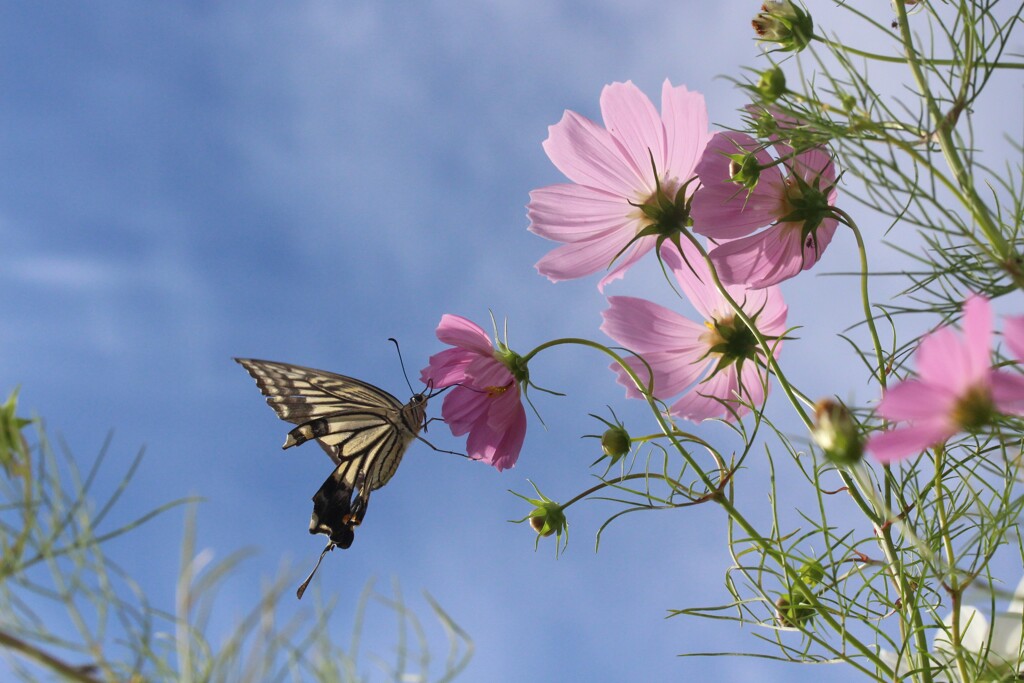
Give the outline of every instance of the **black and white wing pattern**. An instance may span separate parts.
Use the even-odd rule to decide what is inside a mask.
[[[405,452],[423,427],[428,398],[423,394],[416,394],[404,405],[388,392],[360,380],[320,370],[272,361],[235,358],[256,381],[258,387],[280,418],[297,426],[288,432],[283,449],[316,440],[337,466],[313,498],[314,506],[309,532],[327,534],[332,544],[345,548],[350,546],[354,537],[354,528],[362,521],[371,491],[383,486],[392,478]]]

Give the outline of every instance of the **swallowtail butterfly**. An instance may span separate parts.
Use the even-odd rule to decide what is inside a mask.
[[[288,432],[283,449],[314,440],[321,445],[336,467],[313,497],[313,509],[309,528],[310,534],[326,534],[329,540],[316,565],[296,594],[300,598],[326,553],[335,547],[348,548],[354,540],[354,528],[360,524],[365,514],[371,491],[382,487],[393,477],[406,451],[424,426],[428,395],[417,393],[404,405],[388,392],[360,380],[324,371],[278,362],[235,358],[256,381],[258,387],[280,418],[297,426]]]

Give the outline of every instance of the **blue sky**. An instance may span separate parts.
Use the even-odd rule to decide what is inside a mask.
[[[712,121],[735,125],[742,97],[725,79],[756,63],[748,22],[758,3],[566,2],[320,1],[282,3],[3,3],[0,25],[0,156],[6,179],[0,186],[0,391],[22,386],[22,406],[36,412],[86,460],[114,429],[108,488],[143,444],[147,457],[120,511],[127,518],[174,497],[200,495],[199,542],[221,557],[244,545],[261,550],[233,580],[222,604],[225,618],[253,602],[261,580],[289,562],[300,579],[323,545],[306,533],[312,496],[331,467],[315,446],[281,452],[285,430],[232,357],[246,356],[291,362],[358,376],[405,398],[407,391],[389,336],[399,338],[412,377],[440,347],[433,332],[443,312],[459,313],[486,325],[489,310],[508,323],[513,348],[522,351],[563,335],[602,338],[597,328],[604,303],[591,280],[552,285],[531,267],[551,245],[525,231],[528,191],[561,180],[540,145],[565,108],[598,118],[597,98],[604,83],[630,79],[655,97],[665,77],[706,94]],[[507,489],[529,492],[528,478],[556,499],[587,488],[594,444],[577,436],[597,431],[587,414],[624,401],[603,359],[573,351],[542,356],[530,370],[539,385],[569,393],[565,398],[534,395],[549,429],[534,420],[518,467],[504,473],[414,444],[394,481],[378,493],[350,551],[329,555],[315,582],[339,597],[336,632],[344,640],[356,598],[368,579],[395,577],[425,617],[419,591],[426,588],[474,639],[478,653],[465,680],[666,680],[715,675],[720,680],[818,680],[822,670],[750,660],[678,658],[684,651],[757,649],[749,629],[691,619],[664,620],[667,609],[726,601],[724,519],[711,508],[629,516],[609,528],[596,555],[593,534],[612,509],[585,505],[572,516],[570,550],[556,562],[550,542],[535,553],[530,529],[505,522],[529,512]],[[863,383],[829,388],[817,370],[844,347],[834,335],[859,316],[853,306],[821,315],[821,302],[846,295],[849,280],[819,278],[812,293],[789,288],[792,323],[813,319],[824,328],[803,345],[792,373],[814,393],[863,393]],[[181,536],[181,514],[173,514],[111,549],[157,603],[170,604]],[[643,296],[659,286],[650,266],[609,291]],[[827,270],[850,270],[852,238],[841,234],[823,264]],[[434,425],[429,436],[442,449],[462,446]],[[393,633],[369,634],[385,660]],[[762,504],[755,467],[746,494]],[[832,668],[831,680],[852,680],[852,672]]]

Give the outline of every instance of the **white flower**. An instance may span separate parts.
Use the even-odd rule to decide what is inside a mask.
[[[991,626],[981,611],[969,605],[962,605],[959,611],[961,636],[961,648],[970,668],[987,674],[986,679],[1000,680],[1004,676],[1024,673],[1024,593],[1024,578],[1015,590],[1007,611],[995,615]],[[952,613],[943,620],[943,629],[937,632],[932,644],[932,664],[943,668],[932,679],[937,683],[949,683],[960,678],[955,673],[956,667],[954,647],[950,641]],[[879,656],[895,673],[897,679],[910,673],[916,666],[910,659],[885,650],[879,650]]]

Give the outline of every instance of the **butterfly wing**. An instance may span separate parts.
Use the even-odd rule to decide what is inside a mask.
[[[386,484],[394,474],[406,450],[421,429],[427,401],[422,395],[415,396],[405,406],[387,392],[363,381],[329,372],[283,363],[251,359],[236,359],[252,376],[269,404],[282,420],[298,425],[289,432],[283,447],[287,448],[315,439],[336,464],[336,468],[313,497],[314,507],[309,532],[327,534],[335,544],[347,549],[353,538],[353,527],[360,524],[368,503],[369,492]]]
[[[287,448],[315,438],[334,463],[340,464],[349,456],[359,452],[393,429],[403,405],[390,393],[357,379],[320,370],[284,363],[251,359],[234,359],[248,371],[271,406],[281,419],[300,426],[289,434],[283,447]]]

